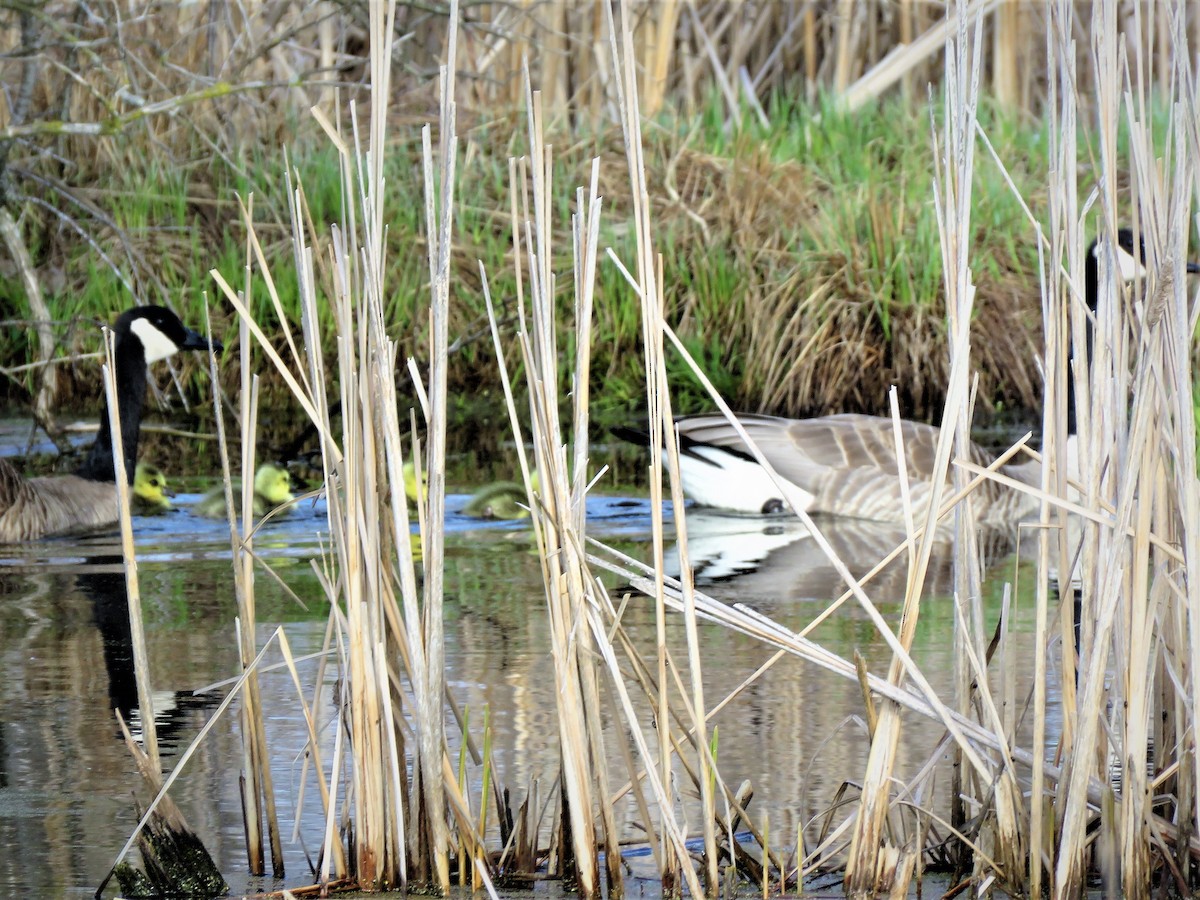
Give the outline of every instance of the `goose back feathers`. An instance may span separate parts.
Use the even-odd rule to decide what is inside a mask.
[[[780,477],[800,490],[805,511],[889,522],[902,522],[905,514],[892,419],[851,413],[799,420],[741,413],[737,419]],[[754,515],[788,512],[782,491],[758,463],[734,428],[722,415],[699,415],[676,420],[680,443],[680,467],[683,491],[698,504]],[[934,426],[902,420],[900,424],[904,447],[904,464],[915,515],[922,515],[930,500],[939,430]],[[976,496],[995,514],[1007,520],[1023,512],[1001,501],[1008,492],[988,481]],[[650,443],[644,432],[616,428],[617,436],[642,444]],[[973,445],[972,461],[985,466],[990,460],[985,452]],[[1016,465],[1008,473],[1025,480],[1026,474]]]
[[[117,497],[114,483],[93,481],[76,475],[25,479],[6,459],[0,461],[0,543],[11,543],[32,540],[47,536],[79,533],[110,525],[117,520]]]

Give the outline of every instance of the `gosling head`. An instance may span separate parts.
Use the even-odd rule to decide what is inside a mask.
[[[165,476],[155,465],[139,461],[136,467],[133,488],[134,505],[141,510],[156,512],[170,510],[172,506]]]
[[[254,482],[254,492],[274,506],[278,506],[295,500],[291,490],[290,476],[286,469],[270,464],[262,464],[257,469]]]
[[[403,475],[405,494],[410,502],[415,503],[423,501],[428,496],[428,475],[427,471],[422,471],[421,485],[418,489],[415,463],[410,460],[404,463],[403,470]]]

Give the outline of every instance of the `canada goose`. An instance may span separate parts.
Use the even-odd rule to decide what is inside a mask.
[[[849,414],[800,419],[738,414],[738,420],[780,477],[801,490],[806,511],[882,521],[903,521],[904,514],[891,418]],[[675,425],[679,436],[682,490],[699,505],[758,515],[788,511],[780,490],[750,453],[741,438],[722,414],[707,414],[676,419]],[[918,515],[929,502],[939,429],[905,420],[901,424],[912,504]],[[981,484],[976,507],[984,523],[1002,526],[1020,521],[1035,512],[1037,504],[1022,492],[1009,490],[989,480]],[[1115,250],[1118,276],[1127,282],[1144,274],[1145,246],[1136,246],[1132,231],[1119,230]],[[1097,308],[1100,240],[1092,242],[1085,256],[1085,299],[1091,310]],[[1041,476],[1038,463],[1005,466],[1004,473],[1026,483],[1037,484]],[[647,433],[618,427],[614,435],[648,447]],[[991,461],[984,450],[972,446],[971,459],[982,466]],[[1187,272],[1200,272],[1200,265],[1188,263]]]
[[[171,510],[172,506],[165,476],[159,468],[143,461],[139,461],[136,466],[132,493],[130,498],[132,513],[140,515],[157,515]]]
[[[292,502],[295,498],[291,490],[290,476],[287,470],[269,463],[259,465],[255,473],[253,489],[253,515],[260,518],[276,508]],[[224,487],[220,486],[207,493],[194,507],[194,511],[199,515],[211,518],[224,518],[227,514],[226,500]],[[240,483],[235,482],[233,488],[235,507],[239,502],[241,491]]]
[[[0,542],[9,543],[90,530],[115,524],[118,514],[115,480],[118,469],[112,455],[111,432],[105,403],[98,434],[86,460],[74,474],[26,479],[8,462],[0,459]],[[134,480],[140,421],[145,398],[147,365],[184,350],[209,350],[209,341],[185,326],[174,313],[160,306],[141,306],[123,312],[113,325],[115,339],[114,363],[124,454],[124,476],[130,484]],[[219,352],[224,347],[215,339],[211,346]]]

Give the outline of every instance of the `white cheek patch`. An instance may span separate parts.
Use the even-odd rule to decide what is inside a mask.
[[[1114,249],[1121,281],[1128,282],[1146,277],[1147,271],[1144,265],[1132,255],[1119,246]]]
[[[130,325],[130,330],[142,343],[147,364],[162,360],[178,352],[178,346],[146,318],[135,318]]]

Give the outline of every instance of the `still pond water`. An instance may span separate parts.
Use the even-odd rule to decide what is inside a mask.
[[[0,548],[0,896],[91,896],[136,824],[133,796],[146,799],[110,709],[136,706],[122,631],[126,618],[116,537],[109,535]],[[456,494],[449,499],[446,587],[447,681],[476,724],[490,709],[499,779],[512,790],[515,808],[536,778],[543,799],[555,779],[558,761],[544,594],[528,525],[481,523],[458,514],[467,498]],[[862,779],[866,746],[859,688],[794,659],[784,659],[718,714],[720,769],[734,788],[748,778],[756,791],[751,811],[767,817],[780,846],[795,846],[796,833],[830,805],[843,781]],[[171,768],[216,707],[224,689],[196,698],[190,691],[232,677],[238,670],[234,631],[235,605],[227,526],[188,514],[184,495],[168,516],[135,519],[143,602],[165,768]],[[241,756],[236,715],[222,717],[173,789],[173,796],[204,841],[236,894],[312,883],[309,858],[316,859],[323,822],[312,780],[300,791],[304,730],[291,680],[279,670],[262,678],[274,777],[285,840],[286,877],[281,881],[247,875],[238,783]],[[793,628],[800,629],[839,592],[837,577],[809,536],[785,523],[692,514],[691,551],[701,587],[721,600],[741,602]],[[322,502],[308,502],[259,534],[257,548],[283,582],[257,578],[259,646],[281,625],[297,657],[321,650],[328,610],[309,561],[319,558],[327,535]],[[922,610],[914,654],[943,696],[950,697],[952,610],[946,560],[941,558]],[[773,654],[773,649],[715,624],[701,623],[707,697],[711,706]],[[650,556],[650,509],[643,498],[594,497],[588,507],[590,533],[643,560]],[[839,655],[861,651],[875,672],[885,672],[889,654],[862,611],[849,603],[812,635]],[[894,545],[895,535],[847,523],[827,522],[834,544],[863,569]],[[941,736],[940,728],[908,715],[899,758],[904,773],[921,766]],[[634,599],[625,612],[624,623],[648,660],[653,655],[655,625],[652,604]],[[903,589],[902,569],[878,581],[870,593],[894,623]],[[1012,627],[1017,633],[1032,631],[1032,604],[1021,598]],[[317,662],[299,668],[311,699]],[[1018,666],[1018,695],[1026,689],[1030,666]],[[332,740],[333,724],[321,722],[323,740]],[[990,629],[1000,605],[989,600]],[[671,639],[678,642],[683,628],[673,621]],[[627,825],[637,818],[632,807],[622,814]],[[332,692],[333,671],[321,689]]]

